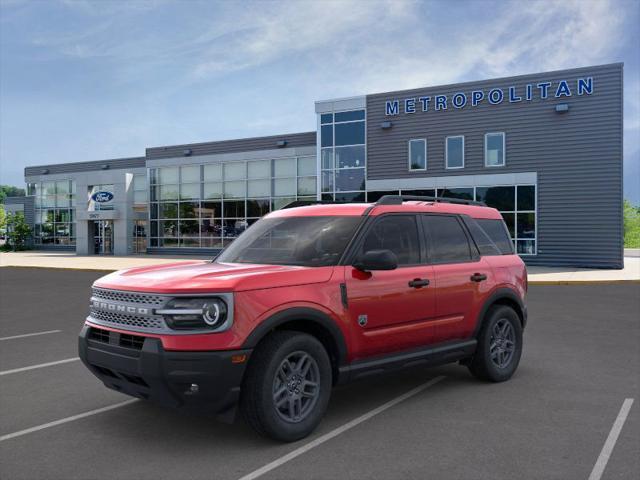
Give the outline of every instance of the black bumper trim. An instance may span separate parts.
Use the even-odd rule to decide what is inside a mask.
[[[180,352],[163,350],[160,339],[145,337],[141,349],[121,347],[118,340],[107,343],[91,339],[88,335],[91,327],[84,325],[79,336],[79,356],[82,361],[107,387],[132,396],[170,407],[182,407],[204,409],[213,414],[225,414],[236,405],[240,394],[240,387],[251,349],[227,351],[199,352]],[[235,355],[246,355],[246,359],[241,363],[233,363],[231,357]],[[192,391],[191,384],[198,384],[197,392]],[[111,336],[120,336],[116,332],[111,332]]]

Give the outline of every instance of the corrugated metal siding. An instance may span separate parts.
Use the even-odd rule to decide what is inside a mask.
[[[623,79],[622,64],[600,66],[454,85],[372,95],[367,97],[367,170],[369,179],[400,178],[536,171],[538,175],[538,256],[525,258],[528,264],[621,268],[623,264],[622,195],[622,89]],[[433,111],[434,95],[450,95],[462,91],[469,97],[470,90],[481,89],[487,94],[489,88],[516,86],[522,93],[526,84],[551,80],[554,90],[559,80],[567,80],[574,91],[576,78],[593,76],[594,94],[557,98],[539,99],[534,89],[534,101],[491,105],[486,100],[476,107]],[[484,168],[484,133],[506,132],[506,167]],[[384,116],[385,100],[412,98],[424,95],[432,96],[429,112],[421,112],[419,102],[416,113]],[[411,138],[426,138],[428,143],[428,170],[424,172],[408,172],[407,141]],[[445,136],[465,135],[465,169],[445,170]],[[569,113],[559,114],[553,111],[557,103],[567,103],[570,107]],[[380,123],[390,119],[394,126],[388,130],[381,130]]]
[[[191,149],[191,156],[213,154],[229,153],[273,149],[277,148],[277,142],[283,140],[287,142],[286,147],[316,146],[316,132],[306,132],[302,133],[286,134],[269,136],[211,142],[146,148],[146,158],[153,159],[179,157],[183,156],[186,149]]]
[[[103,170],[103,165],[108,165],[108,170],[115,169],[144,168],[146,159],[143,157],[134,157],[130,158],[111,159],[103,160],[71,163],[25,167],[25,176],[35,176],[43,174],[43,170],[48,170],[47,174],[53,174],[70,173]]]

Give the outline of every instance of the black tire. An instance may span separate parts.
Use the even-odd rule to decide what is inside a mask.
[[[522,326],[518,314],[508,306],[499,305],[493,307],[488,311],[478,336],[478,342],[477,349],[468,366],[471,373],[479,379],[494,382],[502,382],[511,378],[518,366],[522,352]],[[508,358],[505,352],[508,348],[509,342],[506,336],[502,336],[497,333],[506,331],[511,333],[511,337],[514,344],[511,354]]]
[[[307,437],[317,426],[325,414],[331,394],[332,382],[332,370],[329,357],[323,345],[313,336],[295,331],[276,331],[271,334],[258,345],[253,354],[243,383],[240,404],[241,411],[248,424],[261,435],[280,441],[291,442]],[[281,379],[287,365],[296,366],[296,358],[304,358],[310,364],[307,375],[313,374],[318,381],[312,382],[307,378],[299,389],[303,393],[297,393],[301,375],[293,373],[290,381],[285,382]],[[294,415],[287,419],[291,412],[292,396],[304,403],[304,408],[292,408],[301,412],[296,419]],[[304,396],[304,385],[308,384],[317,383],[318,389],[310,387],[313,393],[313,401]],[[284,396],[278,396],[280,407],[276,406],[276,391],[281,391],[284,386],[288,389],[284,391]],[[292,372],[299,371],[292,368]]]

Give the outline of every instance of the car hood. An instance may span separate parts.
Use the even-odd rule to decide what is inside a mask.
[[[129,291],[139,291],[161,293],[179,294],[242,291],[327,282],[331,277],[334,267],[313,267],[220,263],[212,263],[205,260],[195,262],[185,262],[134,268],[115,272],[99,279],[93,285],[97,287]]]

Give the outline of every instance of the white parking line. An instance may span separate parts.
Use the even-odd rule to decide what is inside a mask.
[[[0,436],[0,441],[4,441],[55,426],[81,419],[125,406],[138,401],[137,399],[132,399],[120,403],[104,407],[79,414],[33,427],[16,432]]]
[[[75,358],[70,358],[62,360],[40,364],[23,367],[4,371],[0,371],[0,376],[2,376],[17,373],[31,370],[41,368],[62,364],[79,360],[79,357],[73,357]]]
[[[60,330],[52,330],[48,331],[45,331],[32,333],[17,335],[5,337],[0,337],[0,341],[10,340],[23,338],[48,334],[56,333],[60,333],[62,331]]]
[[[444,376],[438,376],[398,397],[339,427],[329,432],[264,466],[240,478],[240,480],[253,480],[271,471],[335,437],[353,428],[361,423],[414,396],[444,379]]]
[[[624,401],[617,417],[613,425],[606,441],[590,475],[588,480],[599,480],[603,473],[622,429],[634,400],[633,398],[627,398]]]

